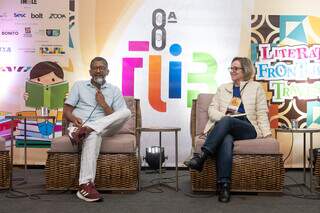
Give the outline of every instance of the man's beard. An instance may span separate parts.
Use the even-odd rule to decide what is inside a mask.
[[[94,80],[94,82],[101,86],[104,82],[104,78],[102,77],[96,77],[92,80]]]

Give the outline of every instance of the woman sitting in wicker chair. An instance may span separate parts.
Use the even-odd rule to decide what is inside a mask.
[[[272,137],[267,114],[268,111],[265,94],[260,83],[250,80],[254,73],[254,68],[249,58],[235,57],[232,61],[230,71],[232,82],[220,86],[212,100],[208,110],[209,120],[205,128],[204,133],[206,136],[205,144],[201,147],[201,153],[195,154],[193,158],[185,163],[190,169],[194,169],[200,172],[203,168],[205,160],[210,156],[215,155],[217,164],[218,200],[221,202],[229,202],[230,198],[230,184],[232,169],[233,141],[237,140],[241,140],[265,137]]]

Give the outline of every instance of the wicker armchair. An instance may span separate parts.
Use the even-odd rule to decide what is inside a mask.
[[[277,141],[271,137],[267,139],[258,139],[235,141],[234,146],[233,164],[231,186],[231,191],[254,192],[280,192],[283,190],[284,178],[284,170],[282,156],[279,151],[279,145]],[[199,94],[196,100],[193,100],[191,114],[191,134],[194,153],[200,152],[204,139],[200,136],[208,120],[208,108],[214,94]],[[191,175],[192,189],[194,191],[216,191],[216,180],[215,157],[207,160],[201,173],[194,171],[190,171]]]
[[[139,165],[138,148],[140,145],[136,130],[137,127],[141,127],[141,117],[140,104],[139,100],[132,97],[124,97],[127,105],[132,113],[131,117],[117,134],[110,137],[104,137],[101,146],[100,153],[97,164],[97,171],[95,181],[97,189],[102,190],[122,190],[129,191],[138,189],[139,179]],[[64,135],[65,131],[64,130],[63,136],[53,139],[50,150],[48,152],[48,156],[45,169],[46,185],[46,190],[64,190],[68,189],[75,190],[78,188],[78,179],[80,167],[80,154],[76,146],[72,146],[68,136]],[[62,124],[66,127],[66,123]]]
[[[0,138],[0,189],[5,189],[9,188],[10,180],[10,162],[9,151],[5,149],[5,139],[1,137]]]
[[[315,162],[314,174],[316,178],[316,187],[319,191],[320,189],[320,155],[315,155],[317,156],[313,156],[315,157],[315,161],[316,163]]]

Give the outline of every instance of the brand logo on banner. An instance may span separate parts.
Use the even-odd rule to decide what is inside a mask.
[[[40,29],[34,33],[37,35],[40,39],[40,36],[42,37],[46,36],[46,30],[42,29]],[[39,36],[38,36],[38,35],[39,35]]]
[[[31,28],[32,27],[25,27],[25,33],[22,35],[25,37],[32,37]]]
[[[49,19],[63,19],[67,17],[63,14],[61,14],[51,13],[49,17]]]
[[[17,72],[22,73],[20,72],[24,73],[27,72],[31,70],[31,66],[2,66],[4,67],[0,67],[0,71],[5,72]]]
[[[7,36],[14,36],[19,35],[19,32],[17,31],[2,31],[2,33],[0,34]]]
[[[166,24],[175,24],[179,22],[175,12],[171,11],[167,14],[164,10],[159,8],[153,11],[151,20],[153,27],[151,31],[151,47],[161,54],[153,55],[148,55],[150,41],[129,41],[128,46],[129,52],[135,52],[144,53],[149,60],[148,75],[148,100],[151,107],[158,112],[167,112],[167,102],[161,99],[161,80],[162,72],[168,72],[169,85],[168,90],[168,95],[169,99],[181,99],[182,95],[182,62],[173,58],[182,55],[182,46],[178,43],[169,44],[170,61],[166,62],[162,62],[162,57],[161,53],[166,50],[167,44],[167,33]],[[198,63],[204,63],[208,69],[203,73],[188,73],[188,83],[199,83],[206,84],[210,90],[206,92],[212,92],[217,88],[217,83],[215,79],[215,75],[217,70],[217,62],[209,53],[203,52],[194,52],[192,60]],[[142,68],[144,57],[124,57],[122,60],[122,91],[124,96],[134,96],[134,74],[135,68]],[[192,99],[196,97],[199,91],[191,90],[187,90],[187,106],[190,107],[192,103]],[[169,63],[169,70],[162,70],[162,63]]]
[[[320,34],[319,30],[320,24],[320,17],[308,16],[280,16],[272,15],[268,16],[254,15],[252,19],[252,58],[255,63],[256,71],[256,80],[261,82],[266,88],[270,103],[270,108],[271,126],[274,128],[278,127],[278,123],[291,127],[290,119],[296,119],[300,128],[317,125],[320,126],[320,111],[316,110],[319,104],[314,104],[314,100],[319,100],[320,96]],[[308,107],[312,105],[317,107],[316,108]],[[309,116],[310,112],[314,116]],[[308,118],[314,120],[305,120]]]
[[[26,18],[26,13],[14,13],[14,17],[17,18]]]
[[[46,29],[46,35],[50,37],[56,37],[60,35],[60,29]]]
[[[26,48],[22,47],[24,48],[18,48],[18,51],[22,51],[24,53],[35,53],[35,48]]]
[[[48,45],[46,46],[44,45],[39,48],[39,54],[42,55],[64,55],[65,53],[65,51],[62,45]]]
[[[21,0],[21,4],[37,4],[37,0]]]
[[[11,51],[11,47],[6,47],[0,46],[0,52],[3,53],[10,53]]]
[[[42,19],[43,18],[43,14],[41,13],[31,13],[31,18],[34,19]]]

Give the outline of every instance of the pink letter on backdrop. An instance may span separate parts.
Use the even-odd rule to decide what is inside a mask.
[[[149,42],[147,41],[129,41],[129,51],[149,51]]]
[[[142,68],[143,64],[143,58],[123,58],[122,65],[122,92],[124,96],[134,96],[134,69],[137,68]]]

